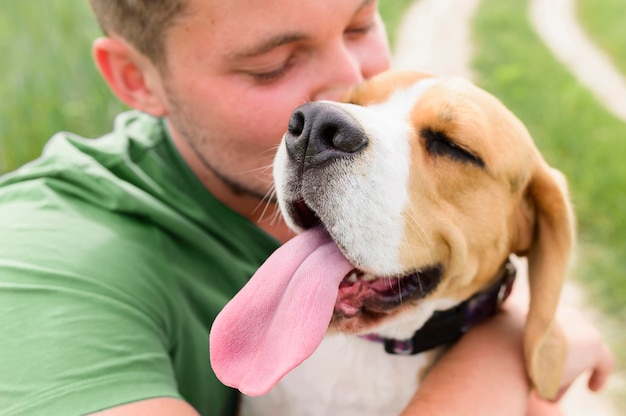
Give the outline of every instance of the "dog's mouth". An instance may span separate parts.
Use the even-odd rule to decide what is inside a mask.
[[[443,274],[443,267],[439,264],[426,266],[403,275],[385,276],[380,276],[355,268],[350,271],[341,281],[334,311],[335,318],[352,318],[361,314],[374,315],[386,314],[406,303],[425,297],[437,287]],[[308,229],[323,223],[316,213],[301,199],[291,205],[289,214],[296,225],[303,229]]]
[[[384,314],[404,304],[414,300],[423,298],[435,289],[441,278],[441,266],[433,266],[406,275],[394,277],[379,277],[354,269],[340,283],[338,296],[335,308],[335,313],[343,317],[353,317],[362,313],[369,314]]]
[[[295,225],[303,229],[308,229],[322,223],[321,219],[319,217],[312,208],[309,207],[303,199],[300,199],[290,205],[289,208],[288,213]]]

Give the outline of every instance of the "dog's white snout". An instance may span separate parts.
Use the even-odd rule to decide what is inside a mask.
[[[352,116],[337,106],[327,102],[312,102],[303,105],[296,109],[290,118],[288,130],[285,136],[285,142],[288,154],[291,159],[307,167],[312,166],[318,166],[334,159],[350,157],[357,154],[367,146],[369,140],[360,123]]]

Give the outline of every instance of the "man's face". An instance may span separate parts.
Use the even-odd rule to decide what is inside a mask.
[[[349,87],[389,67],[389,52],[384,26],[377,11],[377,3],[371,0],[233,0],[223,1],[189,0],[190,10],[172,28],[167,37],[167,70],[162,80],[170,131],[177,146],[186,158],[197,175],[220,198],[220,187],[235,195],[263,197],[271,187],[271,163],[277,146],[287,126],[291,112],[299,105],[312,100],[338,100]]]

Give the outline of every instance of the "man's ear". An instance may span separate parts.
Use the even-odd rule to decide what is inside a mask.
[[[161,86],[161,77],[159,71],[152,62],[119,37],[104,37],[95,39],[92,50],[95,62],[99,70],[109,87],[118,98],[129,107],[137,109],[157,117],[165,116],[167,112],[164,103],[164,96]]]

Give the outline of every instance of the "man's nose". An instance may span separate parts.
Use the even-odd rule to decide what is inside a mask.
[[[350,89],[364,80],[360,61],[354,56],[352,52],[342,44],[337,46],[329,52],[327,57],[321,64],[321,70],[317,77],[321,82],[318,89],[313,93],[311,97],[313,101],[320,101],[324,100],[333,101],[337,101]]]
[[[360,124],[355,118],[332,103],[324,102],[311,102],[298,107],[291,116],[285,139],[288,154],[291,159],[303,165],[305,169],[312,167],[316,167],[340,158],[349,158],[356,155],[368,145],[368,137]]]

